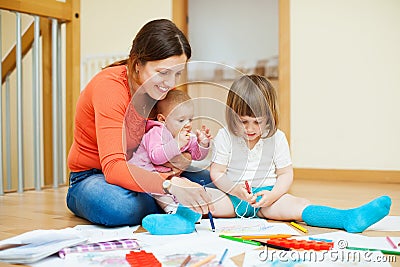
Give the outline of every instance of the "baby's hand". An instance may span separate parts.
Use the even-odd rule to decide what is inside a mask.
[[[176,141],[178,144],[179,148],[181,148],[188,144],[188,143],[190,139],[190,134],[186,131],[180,131],[176,137],[175,136]]]
[[[204,125],[203,124],[200,130],[196,130],[196,134],[198,143],[203,147],[207,148],[208,146],[209,148],[210,141],[212,138],[210,131],[211,130]]]

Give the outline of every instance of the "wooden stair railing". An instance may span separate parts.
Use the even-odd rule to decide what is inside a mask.
[[[5,58],[2,63],[2,82],[4,83],[7,75],[15,70],[16,66],[16,47],[14,44],[14,46],[11,50],[4,58]],[[24,57],[30,50],[32,46],[34,38],[34,24],[32,23],[29,27],[24,33],[22,37],[22,57]]]
[[[42,70],[43,124],[43,141],[44,182],[44,186],[53,184],[53,169],[52,118],[52,113],[51,54],[51,20],[48,18],[54,18],[66,24],[66,93],[66,127],[65,131],[67,153],[73,141],[73,131],[75,108],[78,97],[80,93],[80,0],[68,0],[61,2],[54,0],[0,0],[0,9],[40,16],[40,31],[42,39]],[[1,63],[2,65],[2,81],[5,82],[5,77],[15,69],[16,63],[16,49],[14,47]],[[22,56],[29,52],[32,46],[34,35],[33,24],[28,27],[22,37]]]

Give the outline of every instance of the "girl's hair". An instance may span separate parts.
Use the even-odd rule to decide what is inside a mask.
[[[129,56],[129,58],[117,61],[105,67],[105,68],[114,66],[127,65],[132,79],[137,81],[137,74],[135,70],[135,67],[137,63],[144,65],[146,62],[160,60],[168,58],[172,56],[178,56],[185,54],[189,60],[191,56],[191,47],[187,39],[181,30],[171,21],[167,19],[156,19],[158,20],[153,20],[145,24],[139,31],[133,41]]]
[[[237,135],[239,130],[243,127],[241,122],[239,116],[260,117],[267,117],[266,128],[268,131],[267,135],[261,137],[266,138],[273,136],[277,130],[278,124],[278,114],[277,97],[276,92],[270,81],[264,77],[257,75],[244,75],[233,83],[227,96],[226,109],[226,119],[229,131]]]

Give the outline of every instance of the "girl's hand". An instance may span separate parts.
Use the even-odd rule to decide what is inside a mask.
[[[210,141],[212,138],[210,131],[211,130],[204,125],[203,124],[200,130],[196,130],[196,134],[198,143],[203,147],[207,148],[208,146],[209,148]]]
[[[214,212],[214,208],[211,197],[206,191],[204,187],[185,178],[181,177],[173,177],[171,180],[171,186],[169,192],[174,195],[177,199],[179,203],[190,208],[199,213],[203,214],[207,214],[209,211]]]
[[[229,193],[230,194],[235,196],[238,197],[238,198],[250,203],[250,204],[254,204],[255,202],[255,197],[253,201],[253,194],[249,194],[245,186],[246,185],[240,184],[236,184]]]
[[[252,198],[253,204],[251,205],[255,208],[267,207],[273,204],[277,199],[276,195],[271,192],[272,191],[266,190],[265,190],[255,193]],[[261,199],[260,200],[256,202],[256,198],[261,195]]]

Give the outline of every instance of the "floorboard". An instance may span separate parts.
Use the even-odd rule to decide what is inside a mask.
[[[68,187],[61,187],[57,189],[47,189],[40,191],[27,191],[23,193],[10,193],[0,196],[0,240],[7,238],[29,231],[36,229],[60,229],[68,227],[73,227],[80,224],[89,224],[89,222],[73,215],[66,207],[65,198]],[[381,195],[389,195],[392,199],[392,204],[390,215],[400,216],[400,184],[366,183],[336,182],[328,181],[296,180],[290,192],[294,195],[310,199],[315,204],[319,204],[333,206],[339,208],[350,208],[358,206],[367,202]],[[400,236],[400,232],[377,232],[367,231],[362,234],[370,236],[383,236],[387,235],[396,236]],[[330,230],[311,227],[310,234],[324,232]],[[400,257],[397,257],[397,262],[393,266],[400,266]]]

